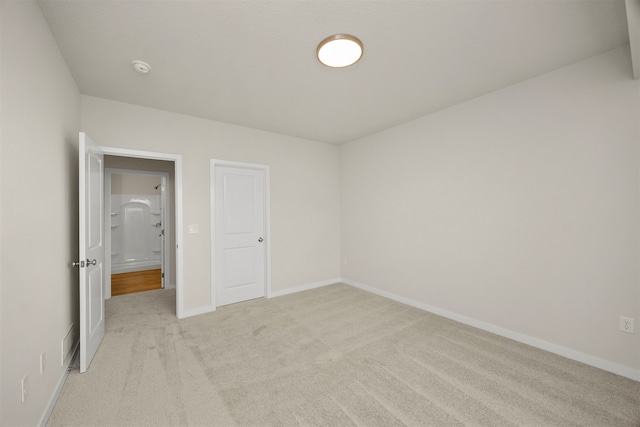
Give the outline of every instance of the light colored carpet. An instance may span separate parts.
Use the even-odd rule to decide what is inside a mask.
[[[87,373],[71,372],[49,421],[49,426],[127,425],[260,426],[272,425],[367,426],[457,426],[640,426],[640,383],[600,370],[341,284],[267,300],[261,299],[219,308],[216,312],[178,321],[175,317],[175,292],[162,290],[115,297],[107,302],[106,335]]]

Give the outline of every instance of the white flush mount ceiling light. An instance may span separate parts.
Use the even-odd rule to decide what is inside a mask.
[[[145,74],[149,73],[151,66],[147,63],[139,60],[135,60],[131,62],[134,69],[134,70],[141,74]]]
[[[363,51],[363,43],[356,37],[351,35],[339,34],[325,38],[317,47],[317,56],[320,62],[327,66],[335,68],[340,68],[349,66],[355,63],[362,57]]]

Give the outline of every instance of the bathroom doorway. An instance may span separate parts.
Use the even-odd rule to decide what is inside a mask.
[[[105,173],[105,217],[110,225],[107,230],[110,238],[111,284],[111,295],[114,296],[164,288],[166,284],[165,277],[169,277],[168,247],[166,247],[169,223],[169,212],[167,204],[168,183],[168,173],[106,168]]]
[[[175,288],[175,231],[171,225],[175,217],[174,162],[105,155],[105,195],[106,251],[105,298],[156,289]]]

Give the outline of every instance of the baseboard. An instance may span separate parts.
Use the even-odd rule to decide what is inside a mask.
[[[640,381],[640,370],[631,368],[608,361],[574,350],[536,338],[452,312],[417,301],[375,288],[344,278],[339,280],[346,284],[390,299],[470,326],[544,350],[583,363],[636,381]]]
[[[267,298],[270,298],[282,296],[290,294],[309,290],[329,285],[339,283],[341,279],[339,278],[335,278],[313,283],[301,285],[280,290],[268,292]]]
[[[176,289],[176,285],[174,284],[166,284],[164,288],[165,289]]]
[[[51,415],[54,409],[60,394],[65,384],[72,366],[76,358],[80,353],[76,354],[79,349],[79,341],[75,347],[72,353],[73,356],[69,358],[69,361],[62,374],[54,391],[54,392],[49,401],[46,410],[42,416],[38,425],[42,427],[46,426]]]

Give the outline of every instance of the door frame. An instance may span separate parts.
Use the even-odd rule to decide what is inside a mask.
[[[183,279],[184,275],[183,262],[183,191],[182,168],[182,156],[177,154],[173,154],[109,147],[101,146],[104,155],[167,161],[174,162],[174,181],[175,215],[173,219],[173,226],[175,230],[176,264],[176,315],[179,319],[183,318],[185,313],[184,306],[184,298]]]
[[[216,295],[217,291],[216,285],[215,272],[216,241],[217,235],[215,228],[216,213],[215,192],[215,186],[216,182],[215,173],[217,167],[229,167],[243,169],[258,170],[264,172],[264,223],[265,255],[264,259],[265,265],[265,298],[271,298],[271,259],[270,230],[270,167],[267,165],[251,163],[211,159],[210,162],[210,226],[211,234],[210,238],[211,248],[210,272],[211,282],[211,308],[215,311],[217,307]]]
[[[165,231],[165,239],[163,239],[163,249],[161,262],[163,277],[162,282],[162,289],[174,287],[167,283],[171,273],[171,257],[168,238],[171,234],[171,217],[169,209],[169,198],[173,196],[169,192],[168,184],[169,176],[168,172],[138,170],[131,169],[111,168],[105,168],[105,177],[104,181],[105,185],[105,288],[105,299],[111,298],[111,271],[112,265],[110,256],[112,247],[111,230],[111,175],[116,174],[143,175],[160,176],[162,179],[161,184],[164,188],[164,197],[161,197],[162,213],[161,219],[163,228]]]

